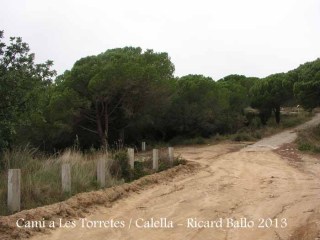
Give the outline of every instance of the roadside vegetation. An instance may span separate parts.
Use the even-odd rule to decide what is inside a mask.
[[[23,198],[21,205],[21,209],[29,209],[65,200],[71,196],[81,192],[91,191],[101,189],[97,181],[96,170],[96,161],[102,158],[106,160],[106,187],[110,187],[135,180],[155,172],[152,168],[152,157],[150,152],[139,153],[136,157],[135,167],[133,171],[128,164],[127,151],[123,150],[111,152],[107,158],[103,151],[97,151],[85,153],[74,149],[67,149],[60,154],[52,155],[48,156],[33,148],[28,147],[18,148],[11,150],[6,150],[3,154],[3,158],[5,163],[4,170],[0,172],[0,215],[5,215],[9,214],[6,207],[7,189],[7,169],[12,168],[17,168],[21,169],[21,194]],[[71,167],[72,185],[70,193],[63,193],[61,189],[61,167],[62,163],[69,163]],[[179,157],[175,157],[172,167],[167,156],[167,149],[161,149],[159,156],[159,172],[180,164],[185,164],[185,161]]]
[[[192,138],[177,137],[170,140],[169,144],[174,145],[196,145],[217,143],[228,140],[239,142],[242,141],[247,141],[249,142],[256,141],[262,138],[267,137],[282,131],[282,130],[291,128],[299,125],[311,119],[314,114],[312,112],[304,111],[300,111],[299,113],[291,108],[285,110],[286,112],[282,113],[282,120],[280,124],[277,124],[274,118],[271,118],[268,120],[266,125],[261,124],[259,117],[257,116],[253,119],[251,124],[240,129],[236,132],[231,134],[217,134],[208,138],[204,138],[200,136]],[[165,143],[161,144],[165,146]]]
[[[273,117],[268,120],[266,125],[261,124],[256,118],[255,124],[251,126],[245,127],[241,129],[234,134],[228,135],[230,140],[237,141],[256,141],[260,139],[280,132],[285,129],[291,128],[299,125],[311,119],[314,114],[310,112],[305,111],[295,112],[290,112],[293,110],[290,108],[285,110],[287,111],[282,114],[282,121],[278,124]]]
[[[317,126],[301,131],[299,131],[297,140],[296,141],[297,146],[300,151],[306,152],[314,154],[319,154],[320,152],[320,125],[317,125]]]

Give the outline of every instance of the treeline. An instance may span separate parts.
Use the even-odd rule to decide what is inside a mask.
[[[277,122],[281,122],[280,109],[284,106],[293,106],[299,104],[310,110],[320,105],[320,59],[304,64],[290,72],[274,74],[262,79],[237,75],[230,75],[217,81],[202,75],[189,75],[178,78],[174,76],[174,66],[167,53],[158,53],[151,50],[144,51],[140,48],[127,47],[108,50],[98,55],[85,57],[77,61],[71,69],[58,76],[52,68],[52,60],[42,64],[34,64],[34,54],[31,54],[28,45],[19,38],[11,38],[7,45],[3,39],[3,32],[0,32],[0,146],[2,150],[14,146],[28,143],[45,151],[53,151],[76,145],[82,149],[118,146],[143,140],[156,141],[167,141],[176,137],[208,137],[215,134],[233,133],[245,126],[250,125],[254,118],[259,118],[262,124],[266,124],[269,118],[274,116]],[[257,116],[251,111],[245,109],[250,106],[259,110]]]

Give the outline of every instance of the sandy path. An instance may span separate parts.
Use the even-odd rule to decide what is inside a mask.
[[[200,163],[202,168],[193,175],[179,176],[165,184],[161,184],[138,193],[134,193],[127,198],[119,200],[110,207],[99,207],[91,214],[85,217],[89,220],[115,220],[124,221],[125,228],[91,228],[81,227],[81,221],[76,222],[77,227],[69,229],[59,228],[47,235],[37,235],[31,239],[42,239],[55,240],[62,239],[185,239],[245,240],[300,239],[298,240],[320,238],[320,164],[315,160],[308,162],[309,158],[304,159],[305,163],[298,168],[271,150],[283,144],[292,141],[295,137],[294,131],[286,131],[269,138],[265,139],[249,147],[243,148],[243,145],[229,143],[199,147],[184,147],[176,150],[186,159]],[[173,228],[138,228],[135,224],[140,217],[145,220],[165,218],[173,223]],[[197,227],[188,227],[187,220],[189,218],[200,220],[222,220],[222,227],[205,228]],[[232,218],[238,220],[242,217],[255,222],[253,227],[234,228],[231,225],[227,226],[227,221]],[[260,218],[268,221],[261,225],[263,229],[258,227]],[[312,123],[313,124],[319,122],[319,114]],[[312,163],[312,172],[307,170]],[[142,224],[142,221],[138,220],[138,225]],[[272,226],[268,227],[271,221]]]
[[[282,145],[286,143],[288,143],[292,142],[296,139],[297,135],[297,131],[305,129],[320,124],[320,113],[319,113],[315,116],[309,121],[293,129],[287,130],[269,137],[263,139],[259,141],[254,144],[247,147],[248,148],[242,149],[245,151],[261,151],[265,150],[276,149]]]

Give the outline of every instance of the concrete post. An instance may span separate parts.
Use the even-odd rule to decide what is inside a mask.
[[[174,156],[174,148],[173,147],[169,147],[168,149],[169,159],[170,163],[173,164]]]
[[[106,183],[105,178],[105,172],[106,160],[102,158],[103,159],[99,159],[97,163],[97,180],[100,186],[101,187],[105,187]]]
[[[132,169],[134,169],[134,149],[132,148],[128,148],[128,161],[131,168]]]
[[[159,150],[157,149],[153,149],[153,169],[157,171],[158,171],[159,165]]]
[[[142,151],[146,151],[146,142],[142,142]]]
[[[71,169],[70,164],[63,164],[62,167],[61,175],[62,183],[62,191],[65,192],[71,192]]]
[[[10,214],[15,212],[20,211],[21,187],[21,170],[19,169],[9,169],[8,174],[8,188],[7,203]]]

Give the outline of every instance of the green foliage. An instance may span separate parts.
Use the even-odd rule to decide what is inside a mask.
[[[143,162],[135,161],[134,165],[133,176],[131,180],[135,180],[147,175],[150,174],[150,169],[148,172],[145,167],[145,162]]]
[[[233,142],[234,141],[251,141],[255,140],[254,138],[247,133],[243,132],[240,132],[236,134],[232,137]]]
[[[312,144],[308,143],[301,143],[298,145],[298,149],[301,151],[313,151],[314,148]]]
[[[252,86],[259,78],[248,78],[242,75],[230,75],[218,81],[219,91],[224,91],[225,100],[228,104],[224,110],[219,114],[217,121],[217,125],[220,127],[218,132],[223,133],[231,133],[235,132],[246,124],[248,124],[248,119],[245,114],[245,110],[250,104],[251,99],[248,93]]]
[[[227,90],[219,87],[211,78],[200,75],[187,75],[177,80],[176,86],[176,90],[172,98],[172,104],[167,117],[170,130],[177,135],[184,135],[187,137],[193,137],[198,136],[207,137],[217,131],[217,122],[220,114],[229,107],[228,96]]]
[[[296,142],[300,151],[304,151],[312,153],[320,153],[320,125],[317,125],[317,126],[310,129],[304,130],[299,132],[297,137]]]
[[[42,64],[35,64],[34,59],[35,55],[29,52],[30,50],[28,44],[22,41],[21,37],[11,37],[8,45],[3,42],[3,31],[0,31],[0,153],[1,150],[10,146],[15,138],[20,127],[21,128],[30,126],[32,117],[37,119],[37,116],[41,111],[39,102],[46,89],[51,84],[51,79],[56,73],[50,69],[53,63],[52,60]]]
[[[132,179],[132,174],[133,174],[128,163],[128,156],[126,151],[118,151],[113,155],[114,161],[111,167],[111,174],[118,177],[119,178],[123,178],[127,181]]]
[[[185,138],[181,136],[177,136],[169,141],[170,145],[195,145],[200,144],[198,145],[205,144],[207,140],[202,137],[189,138]]]
[[[229,103],[232,110],[232,111],[236,111],[241,112],[241,110],[250,105],[250,99],[248,95],[249,90],[250,90],[253,85],[258,79],[259,78],[248,78],[242,75],[229,75],[218,81],[219,85],[225,88],[229,91]]]
[[[260,139],[277,133],[285,129],[294,127],[307,121],[312,117],[312,114],[304,112],[300,112],[299,114],[283,114],[281,123],[279,124],[276,123],[275,119],[271,118],[268,120],[267,125],[262,125],[261,122],[258,118],[254,118],[251,124],[238,130],[236,133],[225,136],[224,140],[225,139],[229,139],[235,141],[255,141]]]
[[[145,124],[151,123],[154,118],[148,114],[154,111],[157,107],[161,108],[162,104],[167,98],[169,85],[168,81],[173,78],[174,67],[166,53],[156,53],[151,50],[143,52],[141,48],[126,47],[124,48],[112,49],[96,56],[92,56],[83,58],[76,62],[70,71],[59,77],[57,84],[56,105],[61,106],[60,102],[67,104],[66,109],[60,112],[66,116],[60,118],[64,123],[68,125],[76,131],[80,138],[85,139],[84,135],[93,134],[100,142],[100,146],[105,147],[108,143],[109,139],[116,140],[124,128],[129,129],[132,123],[139,123],[140,118],[146,120]],[[70,112],[77,123],[72,122],[68,122]],[[65,94],[61,95],[59,89],[62,89]]]
[[[310,110],[316,107],[320,106],[320,77],[319,80],[315,81],[297,82],[294,86],[294,92],[298,100],[301,104],[305,108]]]
[[[300,113],[295,115],[283,116],[282,127],[283,128],[291,128],[303,123],[310,119],[312,116],[312,114],[303,112]]]
[[[159,167],[158,172],[164,171],[168,169],[179,165],[183,165],[187,164],[187,160],[184,159],[180,156],[178,156],[174,158],[172,163],[170,162],[168,158],[161,158],[159,161]]]
[[[214,104],[216,97],[214,93],[215,88],[215,84],[213,80],[209,78],[199,75],[189,75],[178,79],[177,84],[177,88],[174,96],[171,110],[175,113],[171,115],[172,119],[173,128],[179,125],[178,131],[182,134],[187,132],[191,134],[195,134],[203,128],[203,123],[209,123],[213,121],[213,107],[215,107],[210,104]]]
[[[268,120],[271,116],[272,112],[274,112],[275,118],[277,123],[280,124],[280,108],[292,98],[292,88],[289,87],[286,74],[282,73],[274,74],[267,77],[259,81],[257,81],[250,91],[251,96],[252,100],[252,107],[258,108],[260,112],[259,114],[262,124],[266,124]]]
[[[282,115],[280,123],[280,109],[285,106],[294,106],[298,104],[309,110],[320,106],[320,59],[306,63],[287,73],[274,74],[262,79],[233,74],[216,81],[209,77],[192,74],[174,78],[174,66],[167,53],[158,53],[151,50],[144,51],[138,47],[129,47],[110,49],[95,56],[88,56],[78,60],[71,69],[52,80],[56,73],[52,69],[52,61],[36,64],[28,45],[19,38],[12,37],[7,45],[3,39],[3,31],[0,31],[0,179],[0,210],[5,209],[6,189],[5,171],[9,168],[21,168],[23,172],[23,183],[24,209],[62,200],[68,197],[60,192],[60,166],[63,161],[72,162],[73,186],[73,194],[98,188],[93,157],[87,157],[81,151],[87,151],[94,155],[97,149],[113,148],[123,149],[126,144],[140,144],[142,140],[155,143],[164,142],[174,144],[204,144],[212,135],[214,140],[223,140],[228,138],[237,141],[253,141],[306,121],[309,116],[302,114],[286,116]],[[135,170],[130,169],[126,151],[114,152],[113,161],[108,161],[108,168],[111,184],[124,181],[130,181],[154,172],[150,159],[135,162]],[[300,150],[316,152],[320,151],[319,128],[305,133],[299,133],[298,145]],[[38,153],[37,149],[56,153],[71,147],[78,152],[70,152],[64,157],[47,157]],[[172,166],[166,157],[160,158],[159,172]],[[176,159],[173,165],[186,163],[181,159]]]
[[[23,42],[21,38],[10,38],[9,45],[3,42],[3,32],[0,32],[0,149],[29,144],[47,152],[55,152],[73,146],[76,138],[77,148],[81,150],[115,147],[121,148],[126,144],[140,144],[142,139],[152,142],[177,142],[204,143],[203,139],[219,134],[234,134],[246,126],[259,128],[263,125],[270,124],[269,120],[273,115],[276,122],[280,124],[280,107],[301,104],[309,110],[320,105],[320,59],[302,65],[287,73],[273,74],[263,79],[233,74],[216,81],[209,77],[191,74],[178,78],[173,78],[174,66],[167,53],[158,53],[151,50],[144,51],[138,47],[129,47],[110,49],[100,54],[79,59],[70,70],[66,71],[52,82],[55,72],[51,70],[52,62],[48,61],[43,64],[34,64],[34,54],[30,53],[28,44]],[[297,124],[293,122],[286,125],[289,127]],[[236,139],[244,139],[247,137],[240,136]],[[261,124],[256,120],[259,116]]]
[[[320,107],[320,59],[300,65],[297,69],[293,70],[288,73],[291,77],[291,81],[293,82],[294,86],[294,92],[295,96],[300,104],[306,109],[311,110],[316,107]]]

